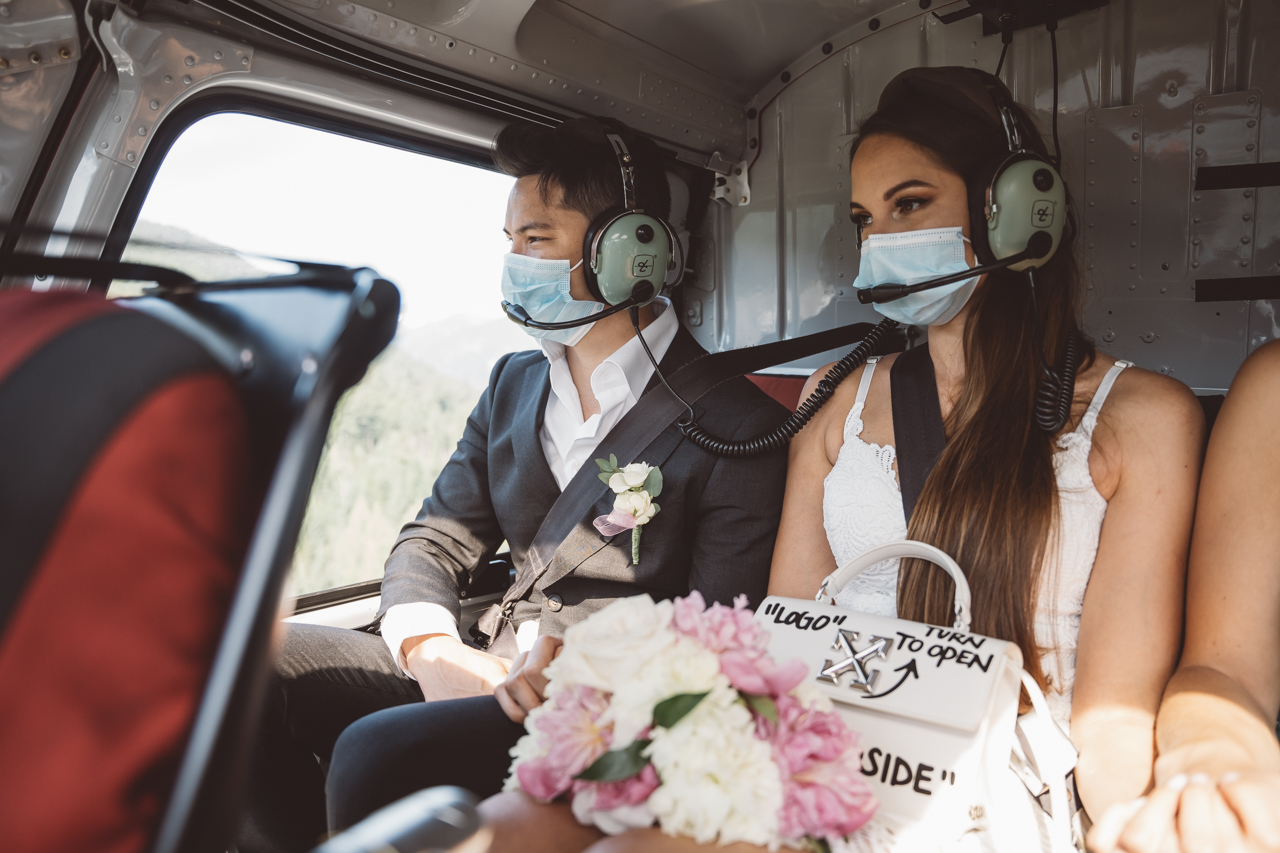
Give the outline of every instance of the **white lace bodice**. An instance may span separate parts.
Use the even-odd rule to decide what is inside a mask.
[[[1051,535],[1035,616],[1036,642],[1046,650],[1040,662],[1049,682],[1046,695],[1052,715],[1068,732],[1078,634],[1084,595],[1094,562],[1107,503],[1094,485],[1088,465],[1093,433],[1101,408],[1118,374],[1132,363],[1118,360],[1106,374],[1077,429],[1057,438],[1058,452],[1053,456],[1059,496],[1059,523]],[[892,446],[879,446],[861,440],[863,410],[878,358],[869,359],[844,427],[844,441],[835,464],[824,482],[823,513],[828,542],[839,566],[872,547],[906,538],[907,527],[899,488],[893,465],[897,454]],[[896,617],[898,559],[883,562],[860,574],[836,596],[836,604],[852,610]]]

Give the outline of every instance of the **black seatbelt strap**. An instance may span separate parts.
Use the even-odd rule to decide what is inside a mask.
[[[0,633],[21,596],[86,469],[125,418],[160,385],[185,374],[219,369],[203,347],[163,322],[133,311],[113,311],[72,326],[31,354],[0,383],[0,543]]]
[[[906,351],[897,357],[890,370],[892,416],[900,487],[905,517],[908,523],[927,479],[946,445],[946,441],[932,360],[926,344]]]
[[[495,605],[480,619],[478,630],[489,638],[488,651],[514,654],[514,637],[509,625],[515,603],[523,599],[542,576],[552,568],[558,552],[599,499],[605,488],[594,465],[583,465],[566,486],[537,531],[515,580],[500,605]],[[667,384],[692,405],[718,385],[739,376],[855,343],[871,332],[872,324],[859,323],[784,341],[700,356],[669,375]],[[596,455],[606,458],[613,453],[621,467],[631,463],[687,409],[662,383],[648,390],[599,445]]]

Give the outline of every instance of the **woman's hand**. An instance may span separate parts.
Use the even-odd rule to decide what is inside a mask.
[[[523,723],[528,713],[543,703],[548,680],[542,673],[563,648],[563,639],[549,636],[539,636],[530,651],[522,653],[514,660],[505,680],[495,688],[494,694],[506,714],[516,723]]]
[[[1143,798],[1111,808],[1088,834],[1088,848],[1095,853],[1273,853],[1280,850],[1280,773],[1251,772],[1246,774],[1228,773],[1216,783],[1205,773],[1178,774]]]

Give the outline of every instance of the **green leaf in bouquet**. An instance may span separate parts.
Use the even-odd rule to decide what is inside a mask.
[[[652,741],[647,740],[637,740],[624,749],[606,752],[574,778],[587,781],[612,782],[625,780],[640,772],[650,761],[640,754]]]
[[[818,838],[811,836],[807,836],[804,840],[804,848],[812,853],[832,853],[829,842],[824,838]]]
[[[694,709],[702,699],[707,696],[709,692],[678,694],[660,702],[655,706],[653,715],[654,725],[669,729]]]
[[[643,489],[649,494],[650,500],[659,496],[663,487],[663,477],[661,472],[658,467],[653,467],[649,472],[643,484]]]
[[[760,695],[753,695],[742,693],[741,695],[745,703],[757,714],[763,717],[776,725],[778,722],[778,716],[777,707],[775,701],[768,696]]]

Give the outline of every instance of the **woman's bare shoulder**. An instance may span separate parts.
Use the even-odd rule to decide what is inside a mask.
[[[1202,440],[1204,424],[1203,411],[1191,389],[1181,381],[1134,365],[1122,371],[1116,380],[1100,416],[1123,440],[1177,437],[1181,442],[1191,439],[1197,447]],[[1095,364],[1095,368],[1107,369],[1118,360],[1099,351]]]

